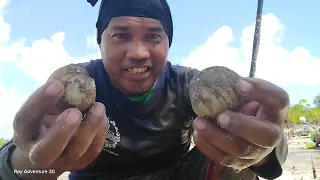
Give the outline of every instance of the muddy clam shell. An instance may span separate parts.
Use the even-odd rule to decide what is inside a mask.
[[[53,72],[49,79],[53,78],[61,82],[65,88],[65,93],[62,97],[57,104],[58,108],[64,110],[68,108],[75,108],[83,112],[87,111],[94,103],[96,99],[96,88],[95,81],[90,77],[86,69],[76,65],[67,65],[60,68]]]
[[[227,110],[233,110],[239,108],[239,106],[243,104],[243,100],[238,96],[235,89],[236,87],[236,82],[242,77],[231,69],[221,66],[212,66],[201,71],[192,78],[190,82],[189,91],[190,98],[192,107],[195,113],[200,117],[205,117],[216,118],[217,115]]]

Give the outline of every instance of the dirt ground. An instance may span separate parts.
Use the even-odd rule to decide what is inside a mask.
[[[284,171],[282,176],[276,179],[279,180],[320,180],[320,150],[316,150],[304,149],[303,146],[306,143],[310,143],[311,141],[308,134],[316,128],[320,126],[316,125],[310,125],[307,131],[303,130],[302,126],[298,125],[290,126],[285,129],[287,136],[289,146],[289,150],[287,159],[283,166]],[[59,177],[58,180],[68,180],[68,171]]]
[[[305,136],[301,137],[293,137],[288,140],[289,148],[288,156],[286,161],[283,165],[284,172],[282,176],[276,179],[279,180],[313,180],[315,179],[320,180],[320,155],[319,150],[316,150],[304,149],[303,146],[306,143],[310,143],[311,141],[309,137],[308,136]]]

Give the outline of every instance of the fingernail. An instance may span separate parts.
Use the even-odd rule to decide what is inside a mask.
[[[61,93],[63,90],[62,86],[57,83],[58,82],[53,81],[47,88],[46,90],[46,94],[50,96],[55,96]]]
[[[105,109],[104,105],[100,104],[101,103],[97,103],[93,106],[92,111],[93,113],[100,116],[106,116]]]
[[[195,121],[195,125],[197,129],[202,130],[206,128],[206,123],[205,125],[204,119],[200,118],[197,118]]]
[[[229,116],[225,113],[221,114],[220,114],[217,119],[217,123],[221,126],[220,127],[224,128],[228,126],[230,124],[230,120]]]
[[[73,125],[75,124],[82,119],[82,115],[79,111],[71,110],[68,112],[68,119],[66,120],[67,124]]]
[[[242,79],[240,79],[238,85],[239,83],[238,90],[241,92],[239,93],[245,94],[252,91],[253,90],[253,86],[249,83],[246,81]]]

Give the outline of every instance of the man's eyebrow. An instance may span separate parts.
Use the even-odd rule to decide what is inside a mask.
[[[111,29],[111,30],[120,31],[126,31],[130,30],[130,26],[126,25],[114,25]],[[150,27],[146,27],[147,32],[148,31],[155,32],[162,32],[165,30],[160,26],[154,26]]]
[[[165,30],[160,26],[156,26],[152,27],[149,27],[145,28],[149,31],[154,32],[162,32]]]
[[[112,30],[124,31],[128,31],[129,30],[129,26],[125,25],[114,25],[112,28]]]

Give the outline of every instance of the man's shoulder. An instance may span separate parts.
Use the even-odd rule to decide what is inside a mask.
[[[88,70],[89,69],[96,66],[101,64],[102,62],[102,60],[100,59],[94,59],[90,60],[86,62],[72,63],[75,65],[81,66],[82,67]]]
[[[168,74],[171,79],[175,79],[186,78],[188,82],[189,81],[190,81],[194,75],[195,76],[199,71],[197,69],[181,65],[178,64],[174,65],[169,61],[168,61],[165,68],[168,72]]]
[[[174,71],[179,73],[181,72],[194,71],[198,71],[197,69],[190,67],[177,64],[173,64],[173,63],[169,61],[168,60],[166,64],[167,68],[168,68]]]
[[[76,65],[82,67],[87,70],[90,76],[94,78],[97,78],[103,74],[104,66],[101,59],[92,59],[94,60],[90,60],[86,62],[73,63],[73,65]]]

